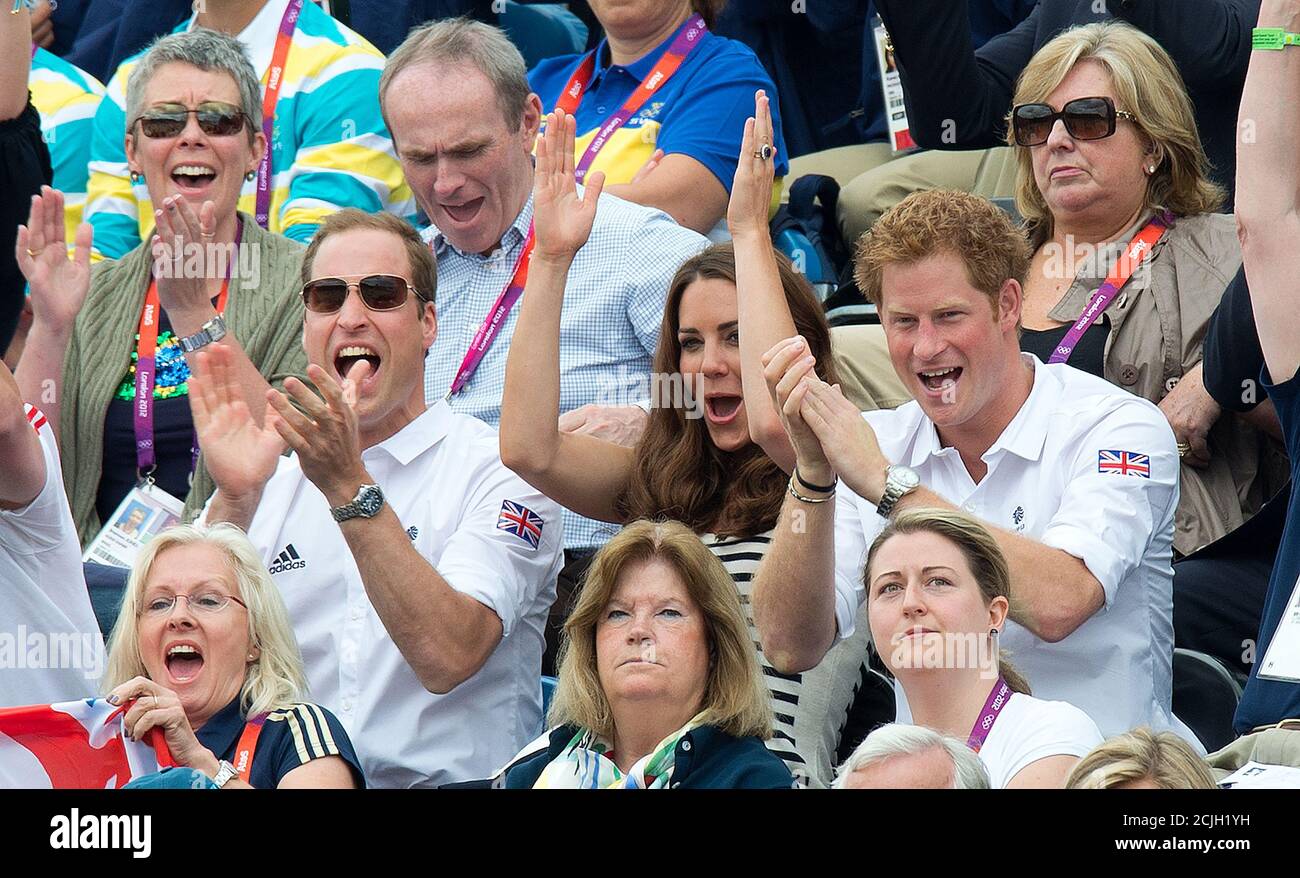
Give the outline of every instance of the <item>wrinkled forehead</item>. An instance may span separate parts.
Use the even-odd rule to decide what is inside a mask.
[[[229,72],[222,70],[205,70],[184,62],[170,62],[156,69],[143,87],[143,101],[146,106],[162,103],[175,103],[193,106],[206,101],[219,101],[239,107],[241,100],[238,84]]]
[[[428,150],[449,148],[453,145],[478,140],[494,140],[518,129],[521,119],[506,120],[501,110],[500,102],[491,82],[483,72],[468,64],[421,63],[407,67],[392,79],[384,96],[384,111],[393,134],[403,145]]]

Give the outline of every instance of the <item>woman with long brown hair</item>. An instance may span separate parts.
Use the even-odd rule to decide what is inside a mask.
[[[820,377],[831,382],[829,330],[809,286],[766,240],[766,212],[774,174],[770,153],[755,144],[772,142],[771,120],[765,96],[758,94],[755,119],[748,124],[728,214],[735,244],[711,247],[684,262],[671,283],[649,389],[652,404],[646,429],[634,449],[555,428],[559,402],[559,320],[568,265],[589,234],[604,176],[592,174],[580,199],[574,183],[574,120],[561,113],[551,115],[537,149],[535,191],[535,248],[509,357],[500,428],[501,460],[529,483],[579,514],[621,524],[640,518],[670,518],[682,521],[722,560],[737,587],[757,649],[749,600],[752,576],[768,546],[789,481],[794,456],[765,386],[759,356],[778,339],[801,333],[817,358]],[[779,675],[759,652],[772,695],[776,724],[769,745],[802,781],[820,786],[830,782],[839,738],[866,656],[865,625],[861,633],[836,647],[818,667],[801,675]],[[769,325],[749,321],[749,296],[782,298],[787,305]],[[738,334],[744,319],[748,337]]]

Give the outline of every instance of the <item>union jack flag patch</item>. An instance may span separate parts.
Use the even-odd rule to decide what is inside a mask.
[[[1099,472],[1146,478],[1150,478],[1151,469],[1149,455],[1120,450],[1099,450],[1098,467]]]
[[[541,517],[526,507],[513,501],[505,500],[502,505],[496,528],[510,533],[527,543],[531,548],[536,549],[540,542],[544,522]]]

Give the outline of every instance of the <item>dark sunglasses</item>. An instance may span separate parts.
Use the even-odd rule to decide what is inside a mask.
[[[195,115],[201,130],[209,136],[231,136],[243,130],[247,116],[239,107],[221,102],[205,102],[193,109],[177,104],[167,104],[150,107],[135,120],[140,123],[142,133],[147,137],[158,139],[176,137],[186,128],[190,114]]]
[[[1046,143],[1057,120],[1063,121],[1070,136],[1078,140],[1097,140],[1106,138],[1115,134],[1117,118],[1125,118],[1137,124],[1137,118],[1134,114],[1116,109],[1110,97],[1085,97],[1068,101],[1058,113],[1047,103],[1029,103],[1016,106],[1011,113],[1016,145],[1030,147]]]
[[[332,313],[341,309],[351,289],[356,287],[365,307],[374,311],[386,311],[399,308],[407,301],[408,291],[414,293],[419,300],[427,301],[424,295],[401,276],[379,274],[368,276],[352,282],[336,277],[319,278],[310,281],[303,286],[301,295],[306,309],[316,313]]]

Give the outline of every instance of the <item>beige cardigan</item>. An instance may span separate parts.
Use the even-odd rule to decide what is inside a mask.
[[[128,368],[150,275],[151,262],[149,242],[144,242],[119,260],[107,260],[94,266],[88,297],[76,321],[65,357],[60,425],[60,449],[64,479],[72,514],[84,547],[102,527],[94,507],[102,472],[104,422],[110,402]],[[243,215],[243,246],[253,247],[260,271],[257,287],[245,285],[251,278],[232,277],[225,317],[228,331],[237,338],[249,358],[271,385],[280,387],[288,375],[305,376],[307,361],[301,342],[304,309],[299,294],[303,246],[282,236],[265,232],[250,217]],[[216,490],[201,456],[186,503],[187,520]]]

